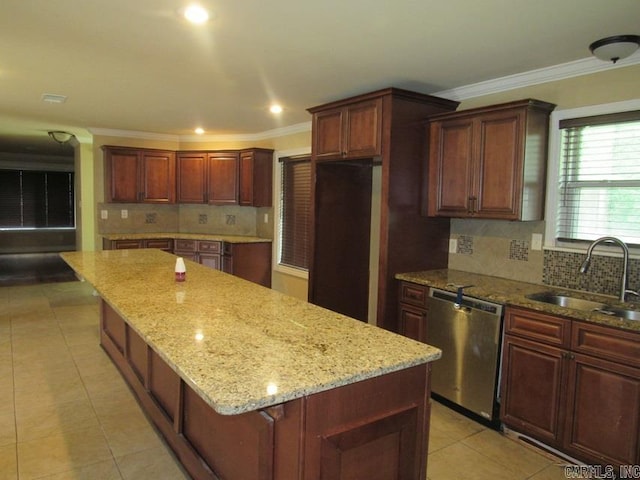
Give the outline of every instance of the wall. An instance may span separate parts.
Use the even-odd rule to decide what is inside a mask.
[[[615,282],[611,277],[617,277],[615,269],[609,269],[610,278],[599,281],[583,279],[577,282],[572,267],[572,259],[561,253],[554,255],[531,249],[531,234],[536,233],[544,234],[544,222],[509,222],[453,219],[451,226],[451,238],[458,240],[457,252],[449,254],[449,267],[461,270],[482,273],[535,283],[544,283],[605,293],[610,293]],[[534,98],[556,104],[559,110],[640,98],[640,64],[517,89],[462,101],[459,110],[501,103],[526,98]],[[545,274],[552,270],[557,274]],[[635,289],[640,286],[631,284]]]

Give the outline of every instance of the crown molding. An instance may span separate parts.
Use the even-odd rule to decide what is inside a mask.
[[[93,135],[129,138],[163,141],[169,141],[178,142],[180,138],[178,135],[166,134],[147,132],[124,130],[90,127],[86,129]]]
[[[640,63],[640,55],[637,51],[635,54],[614,64],[590,57],[562,64],[498,78],[465,86],[455,88],[434,93],[432,95],[459,101],[539,84],[585,75],[596,73],[603,71],[626,67]]]

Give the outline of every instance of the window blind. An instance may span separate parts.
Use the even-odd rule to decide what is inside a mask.
[[[0,228],[50,228],[75,227],[74,196],[74,174],[69,172],[61,172],[21,170],[0,170]]]
[[[559,200],[556,236],[561,241],[591,241],[602,236],[615,236],[629,244],[640,244],[640,111],[564,120],[559,123],[562,133],[562,147],[559,177]]]
[[[311,166],[310,157],[289,157],[281,159],[282,163],[282,181],[281,216],[280,263],[287,266],[304,269],[308,269],[308,254],[311,190]]]

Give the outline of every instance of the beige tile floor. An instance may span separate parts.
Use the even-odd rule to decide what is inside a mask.
[[[98,345],[98,307],[90,285],[78,282],[0,288],[0,480],[33,479],[62,480],[182,480],[188,478],[161,439],[149,423],[119,374]],[[436,403],[433,407],[428,466],[428,479],[443,480],[466,478],[515,480],[519,479],[550,480],[565,478],[556,460],[484,427]]]

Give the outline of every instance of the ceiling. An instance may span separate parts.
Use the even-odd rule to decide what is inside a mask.
[[[205,26],[189,25],[178,13],[186,4],[184,0],[113,0],[105,1],[65,0],[44,2],[40,0],[3,0],[0,6],[0,151],[56,149],[60,147],[45,135],[48,129],[70,130],[81,138],[89,135],[89,129],[109,129],[191,136],[195,127],[202,126],[208,135],[257,133],[309,121],[308,107],[389,86],[431,93],[590,57],[588,44],[603,37],[622,34],[639,34],[640,0],[392,0],[326,0],[315,2],[296,0],[201,0],[213,16]],[[43,93],[68,96],[64,104],[52,104],[41,101]],[[277,116],[268,112],[268,105],[277,100],[285,110]]]

